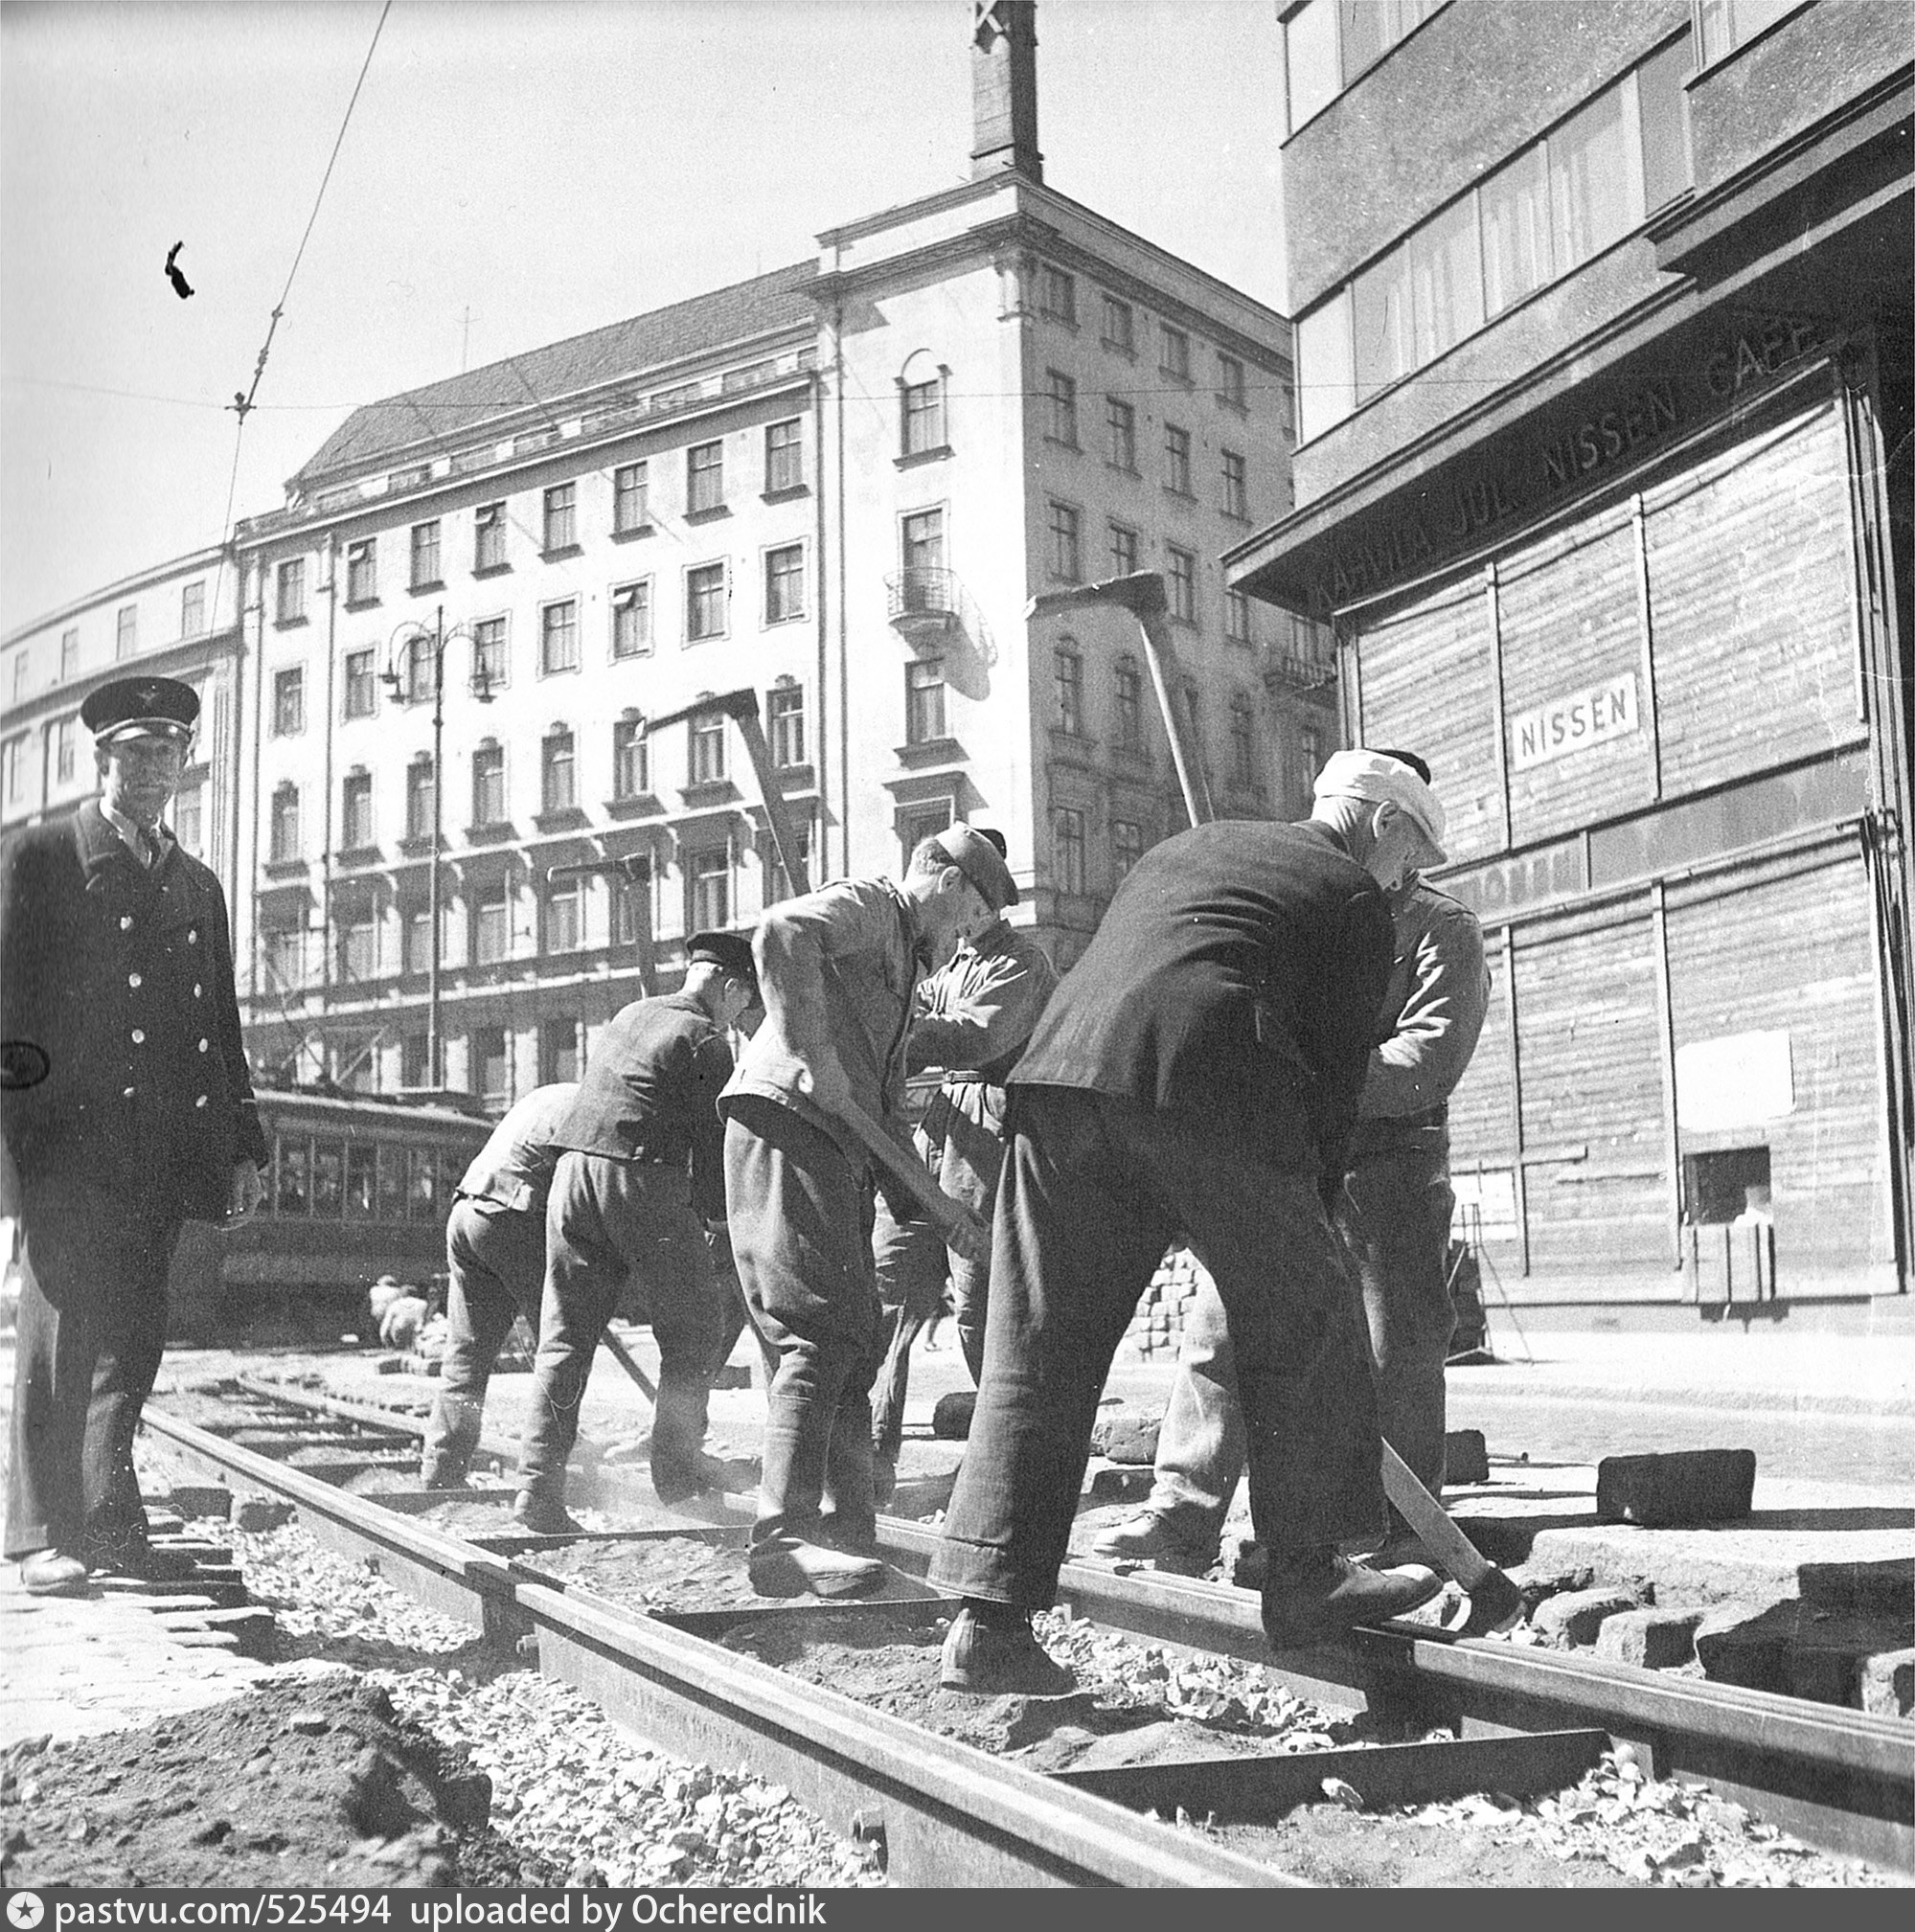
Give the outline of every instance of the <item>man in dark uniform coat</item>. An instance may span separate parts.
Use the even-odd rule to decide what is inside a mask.
[[[1273,1644],[1291,1648],[1413,1606],[1438,1588],[1433,1575],[1367,1571],[1338,1555],[1338,1539],[1376,1529],[1383,1518],[1376,1402],[1356,1307],[1322,1196],[1341,1171],[1394,948],[1383,889],[1429,852],[1413,773],[1393,764],[1404,784],[1299,825],[1214,822],[1160,843],[1126,876],[1087,949],[1055,993],[1009,1083],[1011,1139],[996,1208],[983,1378],[970,1438],[929,1579],[967,1599],[946,1640],[942,1678],[949,1689],[1055,1693],[1071,1685],[1030,1632],[1029,1613],[1051,1602],[1079,1497],[1096,1408],[1114,1352],[1163,1253],[1179,1233],[1208,1268],[1227,1308],[1248,1433],[1253,1521],[1272,1555],[1263,1616]]]
[[[153,1560],[130,1451],[164,1351],[169,1264],[186,1218],[235,1227],[260,1201],[265,1151],[241,1045],[225,904],[214,873],[181,850],[159,820],[186,764],[199,700],[191,687],[161,676],[116,680],[90,693],[80,716],[94,735],[103,793],[68,816],[17,832],[0,857],[0,1035],[7,1043],[0,1122],[16,1181],[25,1238],[5,1542],[29,1592],[47,1594],[83,1590],[88,1564],[140,1575]]]
[[[577,1082],[558,1082],[536,1088],[508,1110],[460,1182],[447,1220],[447,1327],[439,1391],[424,1438],[421,1475],[426,1489],[463,1487],[478,1443],[490,1377],[513,1322],[522,1315],[535,1338],[538,1332],[546,1260],[545,1230],[549,1191],[559,1151],[551,1140],[578,1094]]]
[[[547,1534],[577,1529],[564,1507],[565,1471],[593,1355],[628,1283],[635,1280],[661,1353],[650,1453],[652,1483],[662,1501],[677,1503],[711,1486],[702,1445],[718,1339],[730,1303],[715,1284],[701,1221],[722,1221],[725,1212],[722,1126],[717,1103],[734,1064],[725,1033],[758,998],[749,943],[718,931],[692,936],[685,982],[677,993],[635,1002],[619,1011],[598,1043],[572,1104],[551,1132],[559,1156],[547,1203],[546,1264],[532,1406],[522,1447],[515,1517],[525,1527]]]

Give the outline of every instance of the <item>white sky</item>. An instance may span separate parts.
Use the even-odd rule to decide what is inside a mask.
[[[472,366],[806,258],[819,231],[966,178],[970,144],[969,0],[395,0],[282,319],[240,449],[235,515],[276,507],[287,477],[357,404],[458,371],[467,309]],[[0,633],[109,582],[221,538],[235,450],[234,393],[247,387],[380,11],[379,0],[148,1],[4,0],[0,28]],[[1038,0],[1039,131],[1049,184],[1265,302],[1281,305],[1276,0]],[[181,302],[163,275],[172,242],[195,296]]]

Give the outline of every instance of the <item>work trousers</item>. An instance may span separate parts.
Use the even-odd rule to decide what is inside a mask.
[[[928,1218],[901,1218],[881,1194],[878,1203],[872,1246],[883,1318],[879,1339],[884,1352],[872,1398],[874,1451],[895,1464],[900,1450],[911,1351],[922,1331],[942,1310],[946,1281],[951,1286],[954,1318],[965,1360],[975,1384],[981,1375],[990,1269],[989,1259],[974,1262],[948,1249]],[[941,1190],[991,1219],[1003,1158],[1003,1145],[985,1083],[968,1082],[942,1087],[913,1140]]]
[[[580,1407],[600,1339],[628,1291],[651,1326],[661,1360],[650,1452],[653,1485],[663,1500],[677,1501],[703,1486],[698,1469],[723,1306],[713,1285],[709,1256],[700,1223],[691,1205],[689,1174],[680,1167],[628,1162],[604,1155],[567,1151],[559,1160],[546,1205],[546,1260],[531,1411],[521,1446],[520,1489],[562,1503],[567,1460],[577,1437]]]
[[[730,1102],[725,1143],[725,1178],[732,1250],[754,1323],[779,1357],[767,1395],[759,1512],[752,1534],[753,1549],[785,1549],[824,1536],[823,1497],[829,1488],[834,1503],[833,1540],[863,1547],[876,1540],[869,1394],[878,1365],[879,1307],[872,1257],[873,1210],[870,1184],[829,1135],[777,1102],[741,1095]]]
[[[138,1552],[148,1530],[132,1460],[132,1444],[162,1359],[168,1320],[168,1275],[183,1219],[171,1204],[130,1199],[63,1173],[21,1177],[20,1203],[24,1236],[5,1539],[9,1558],[50,1548],[105,1562]]]
[[[1315,1548],[1379,1529],[1383,1517],[1375,1398],[1341,1250],[1310,1176],[1277,1170],[1206,1115],[1161,1112],[1087,1091],[1033,1086],[1012,1089],[1009,1150],[996,1206],[984,1369],[975,1416],[930,1579],[946,1589],[1032,1610],[1051,1603],[1081,1492],[1096,1409],[1117,1346],[1168,1246],[1180,1232],[1212,1274],[1229,1314],[1244,1410],[1253,1517],[1264,1539],[1285,1551]]]
[[[461,1197],[454,1202],[447,1222],[448,1298],[440,1391],[426,1427],[422,1470],[426,1487],[455,1486],[465,1479],[478,1443],[490,1376],[514,1321],[522,1316],[535,1339],[538,1333],[546,1261],[545,1213],[516,1210],[492,1202]]]
[[[1445,1474],[1446,1396],[1445,1364],[1455,1323],[1446,1269],[1453,1196],[1448,1178],[1447,1128],[1417,1128],[1398,1146],[1364,1156],[1349,1174],[1335,1203],[1334,1219],[1360,1292],[1369,1341],[1381,1433],[1425,1488],[1440,1493]],[[1197,1548],[1215,1549],[1244,1464],[1244,1438],[1233,1352],[1223,1305],[1212,1281],[1200,1274],[1197,1294],[1186,1307],[1180,1352],[1159,1439],[1151,1507]]]

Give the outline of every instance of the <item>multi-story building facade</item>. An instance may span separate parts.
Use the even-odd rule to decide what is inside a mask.
[[[238,574],[231,558],[216,548],[198,552],[117,582],[0,640],[0,831],[68,809],[99,788],[92,740],[80,719],[80,707],[92,690],[115,678],[148,671],[194,685],[202,702],[193,759],[170,812],[170,822],[184,848],[213,868],[231,900],[236,897],[237,713],[240,693]]]
[[[1491,938],[1493,1007],[1450,1120],[1459,1195],[1504,1280],[1537,1297],[1742,1300],[1906,1291],[1910,1270],[1909,761],[1911,70],[1906,11],[1881,0],[1611,0],[1569,12],[1546,0],[1303,0],[1285,9],[1290,122],[1283,163],[1301,411],[1295,509],[1228,555],[1231,584],[1336,626],[1345,729],[1360,740],[1423,746],[1451,812],[1449,889],[1478,909]]]
[[[1028,622],[1033,594],[1139,569],[1162,571],[1220,808],[1245,816],[1296,814],[1336,725],[1313,626],[1228,589],[1216,557],[1288,503],[1289,335],[1279,315],[1044,186],[1036,143],[1035,42],[1029,0],[976,10],[977,147],[967,184],[826,233],[815,259],[358,410],[292,480],[285,508],[241,527],[247,651],[257,664],[246,728],[240,979],[262,1063],[383,1089],[444,1082],[497,1102],[577,1070],[596,1030],[636,990],[648,952],[669,979],[691,930],[747,924],[787,890],[737,726],[709,711],[649,735],[646,722],[750,688],[815,878],[896,871],[918,837],[962,815],[1003,829],[1030,918],[1064,965],[1077,955],[1124,870],[1182,817],[1134,622],[1110,608]]]

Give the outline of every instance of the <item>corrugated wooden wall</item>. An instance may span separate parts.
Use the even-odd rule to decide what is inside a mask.
[[[1665,792],[1677,793],[1739,778],[1756,769],[1858,740],[1865,735],[1857,701],[1851,509],[1845,434],[1832,402],[1804,419],[1765,433],[1645,495],[1647,548]]]
[[[1668,923],[1673,1019],[1676,1046],[1763,1030],[1789,1033],[1794,1089],[1793,1111],[1767,1123],[1681,1134],[1682,1152],[1758,1145],[1769,1148],[1779,1286],[1788,1290],[1790,1267],[1840,1268],[1893,1261],[1885,1155],[1873,911],[1866,873],[1852,844],[1838,850],[1776,861],[1734,876],[1670,888]]]
[[[1482,579],[1473,576],[1363,631],[1361,645],[1361,731],[1363,743],[1414,750],[1429,763],[1448,815],[1448,851],[1452,860],[1481,856],[1500,850],[1505,842],[1497,767],[1490,637]]]

